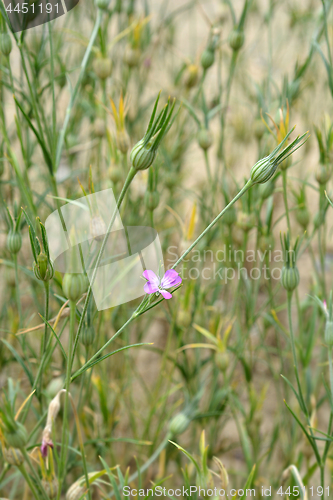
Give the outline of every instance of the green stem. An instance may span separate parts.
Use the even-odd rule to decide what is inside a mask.
[[[253,185],[251,178],[234,198],[220,213],[206,228],[190,246],[176,262],[172,267],[174,270],[179,264],[191,251],[208,232],[218,221],[233,204]]]
[[[18,467],[27,484],[28,484],[33,495],[36,500],[39,500],[39,496],[32,481],[23,464],[22,465]]]
[[[22,453],[25,459],[34,478],[38,486],[38,487],[42,494],[42,496],[45,500],[49,500],[47,495],[44,489],[39,476],[37,472],[35,470],[32,464],[28,453],[26,449],[22,448]],[[40,500],[40,496],[37,496],[38,500]]]
[[[69,391],[71,379],[72,363],[72,356],[74,335],[75,321],[76,309],[76,305],[75,301],[70,301],[70,315],[69,338],[68,348],[67,367],[65,385],[65,391],[66,389],[64,408],[61,451],[60,461],[59,468],[59,489],[57,498],[60,499],[61,491],[63,483],[66,473],[66,468],[68,445],[69,438],[68,433],[68,418],[69,396]]]
[[[102,243],[96,262],[87,293],[77,332],[74,343],[73,354],[74,358],[80,334],[84,320],[92,290],[93,285],[96,277],[99,265],[105,248],[108,238],[110,232],[119,209],[124,199],[126,193],[129,187],[137,172],[133,167],[131,167],[124,184],[117,203],[116,208],[111,219]]]
[[[288,204],[287,193],[287,172],[286,170],[282,170],[283,188],[283,196],[286,214],[287,223],[289,235],[291,236],[291,228],[290,221]]]
[[[18,276],[18,271],[17,254],[14,254],[13,257],[14,261],[15,277],[15,292],[17,304],[17,308],[19,317],[19,328],[17,329],[20,329],[22,325],[22,313],[20,297],[19,281]]]
[[[42,385],[42,380],[43,368],[45,356],[46,349],[48,341],[48,327],[47,323],[45,323],[44,330],[44,334],[42,338],[40,354],[41,359],[40,364],[42,368],[41,369],[41,374],[39,382],[39,393],[41,397]],[[48,321],[49,317],[49,283],[47,280],[45,283],[44,281],[45,295],[45,314],[44,318]]]

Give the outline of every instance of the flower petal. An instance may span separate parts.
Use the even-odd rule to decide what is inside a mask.
[[[154,293],[158,291],[159,291],[159,289],[157,285],[153,284],[152,283],[148,281],[144,286],[144,289],[145,293],[150,294]]]
[[[182,281],[181,277],[179,275],[175,270],[171,269],[167,271],[166,272],[161,281],[161,286],[164,288],[169,288],[176,285],[181,283]]]
[[[148,280],[151,284],[155,285],[158,287],[160,283],[160,280],[158,276],[151,270],[145,270],[143,273],[143,277]]]
[[[163,296],[166,299],[170,299],[172,298],[172,294],[165,290],[161,289],[160,292]]]

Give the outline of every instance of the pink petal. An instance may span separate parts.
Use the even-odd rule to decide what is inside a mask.
[[[159,289],[157,285],[153,284],[152,283],[148,281],[144,286],[144,289],[145,293],[150,294],[154,293],[158,291],[159,291]]]
[[[163,296],[165,299],[170,299],[172,298],[172,294],[167,291],[162,289],[161,291],[160,289],[160,292]]]
[[[149,270],[145,270],[143,273],[143,277],[147,279],[150,283],[154,285],[159,286],[160,280],[158,276],[156,276],[156,275],[153,271]]]
[[[161,281],[161,286],[164,288],[169,288],[176,285],[181,283],[182,281],[181,277],[179,275],[176,271],[171,269],[171,270],[166,271],[166,272]]]

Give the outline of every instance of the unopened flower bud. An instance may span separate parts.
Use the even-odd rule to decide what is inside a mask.
[[[12,43],[11,36],[7,33],[2,33],[0,36],[0,51],[1,51],[3,55],[8,56],[10,55],[12,48]]]
[[[215,361],[216,365],[223,373],[226,372],[227,368],[229,367],[230,361],[230,357],[227,351],[217,351],[215,355]]]
[[[306,229],[310,221],[310,215],[308,209],[305,207],[301,207],[296,213],[296,218],[298,223],[305,229]]]
[[[86,286],[84,275],[80,273],[65,273],[63,280],[62,288],[65,295],[69,300],[73,302],[77,302],[84,292],[85,292]]]
[[[182,412],[182,413],[177,414],[171,421],[169,426],[169,430],[173,437],[181,434],[186,431],[190,423],[190,420],[186,414]]]
[[[94,341],[96,333],[95,334],[95,329],[91,324],[90,326],[86,325],[85,325],[82,330],[80,337],[80,340],[82,344],[86,347],[88,347],[92,345]]]
[[[131,151],[130,158],[132,165],[135,170],[146,170],[151,166],[155,159],[158,150],[154,150],[144,145],[144,139],[143,139],[137,143]]]
[[[19,467],[23,463],[24,459],[24,458],[19,448],[10,447],[8,448],[4,447],[3,450],[3,455],[6,462],[11,465]]]
[[[281,282],[282,286],[284,287],[286,291],[290,292],[294,291],[297,286],[298,286],[300,281],[300,277],[298,269],[296,266],[292,267],[288,267],[284,266],[282,269]]]
[[[266,183],[259,186],[259,192],[262,199],[265,200],[269,198],[274,192],[275,187],[275,183],[272,179],[272,181]]]
[[[42,253],[38,255],[37,259],[37,263],[35,262],[34,261],[33,270],[36,277],[36,278],[42,281],[48,281],[52,279],[54,275],[54,268],[51,262],[48,258],[46,254]]]
[[[268,156],[258,161],[252,168],[251,171],[251,180],[255,183],[259,183],[261,184],[267,182],[275,174],[278,164],[269,156]]]
[[[17,254],[21,248],[22,244],[22,238],[20,233],[14,230],[10,230],[7,236],[7,240],[6,242],[7,248],[11,254]]]
[[[212,146],[213,142],[213,138],[212,133],[208,130],[204,128],[203,128],[199,131],[198,136],[198,143],[201,148],[205,151],[209,149]]]
[[[96,0],[96,5],[99,9],[104,10],[106,10],[108,8],[110,1],[111,0]]]
[[[229,36],[229,46],[235,51],[236,51],[240,50],[244,43],[245,38],[244,35],[244,31],[236,28],[234,28],[231,32]]]
[[[156,191],[146,191],[144,199],[145,205],[148,210],[153,211],[156,209],[159,203],[159,193]]]
[[[25,447],[27,443],[28,439],[28,435],[26,430],[24,426],[20,423],[16,421],[15,429],[7,430],[4,431],[5,439],[6,443],[9,447],[18,448],[20,449]]]
[[[105,57],[101,57],[94,60],[93,67],[96,74],[101,80],[105,80],[106,79],[111,75],[112,69],[112,62],[109,58]]]
[[[212,50],[208,48],[206,48],[203,52],[201,56],[201,64],[204,70],[205,69],[206,70],[210,68],[214,63],[215,59],[215,55],[214,50]]]
[[[333,345],[333,321],[328,320],[326,321],[325,330],[325,343],[330,347],[332,347]]]

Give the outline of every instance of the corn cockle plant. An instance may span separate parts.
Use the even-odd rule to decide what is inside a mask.
[[[331,301],[330,210],[326,194],[331,192],[332,148],[330,73],[332,62],[330,29],[333,0],[288,3],[251,1],[199,3],[193,0],[178,6],[176,1],[87,0],[53,21],[19,33],[12,33],[10,8],[0,2],[0,198],[1,212],[0,297],[0,382],[4,388],[0,416],[0,496],[10,500],[21,498],[68,500],[127,497],[127,489],[136,489],[141,497],[157,496],[157,486],[165,486],[170,498],[177,487],[224,488],[228,497],[231,489],[255,489],[256,496],[264,496],[262,489],[273,487],[270,495],[288,499],[298,489],[300,498],[331,497],[332,417]],[[125,233],[128,227],[152,226],[159,236],[165,266],[147,263],[138,273],[143,298],[98,312],[94,297],[98,275],[113,259],[108,250],[118,213]],[[79,274],[70,269],[62,275],[51,258],[55,249],[43,223],[54,209],[64,232],[68,226],[65,203],[78,204],[112,187],[118,208],[105,219],[101,205],[87,203],[94,267]],[[296,121],[303,131],[311,128],[312,141],[304,133],[297,137],[289,126]],[[76,227],[67,236],[72,243],[77,238]],[[307,233],[295,241],[297,227]],[[287,231],[280,248],[277,235]],[[193,499],[206,494],[192,491]]]

